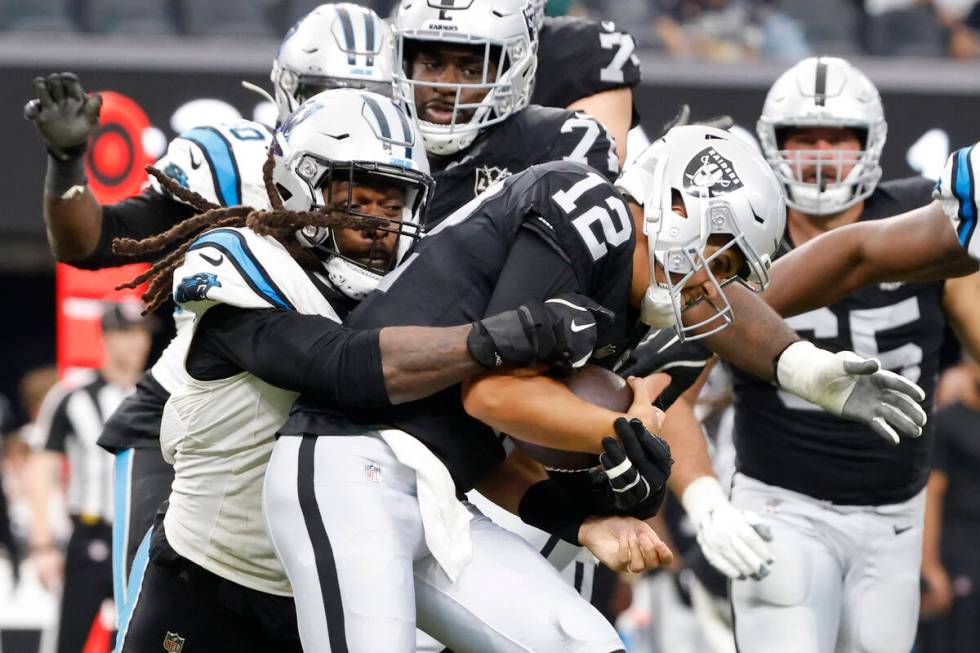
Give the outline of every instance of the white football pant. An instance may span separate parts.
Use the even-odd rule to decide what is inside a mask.
[[[902,653],[911,650],[918,622],[920,569],[925,490],[904,503],[878,506],[842,506],[764,483],[741,474],[734,475],[732,501],[737,508],[755,512],[772,531],[773,540],[770,544],[775,560],[766,579],[733,581],[731,593],[738,650],[750,653]]]

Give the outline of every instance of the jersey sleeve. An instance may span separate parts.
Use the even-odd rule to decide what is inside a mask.
[[[138,262],[146,262],[157,259],[160,255],[157,251],[150,257],[120,257],[112,252],[112,241],[116,238],[130,238],[138,240],[152,236],[167,230],[176,224],[196,214],[195,209],[149,188],[139,195],[102,207],[102,223],[100,237],[95,249],[86,259],[71,263],[75,267],[92,270]]]
[[[561,125],[550,154],[550,160],[558,160],[571,161],[588,165],[610,181],[615,181],[621,172],[614,141],[604,126],[592,117],[582,112],[570,113]]]
[[[46,422],[46,431],[43,435],[43,448],[46,450],[65,454],[67,438],[72,434],[72,425],[67,413],[67,407],[74,393],[70,393],[64,396],[56,407],[51,415],[50,421]]]
[[[943,209],[950,220],[960,244],[974,260],[980,261],[980,237],[976,237],[980,194],[980,149],[975,145],[959,149],[951,154],[934,191],[934,198],[941,201]]]
[[[532,102],[545,106],[566,107],[578,100],[602,92],[619,88],[637,86],[641,80],[639,60],[635,53],[636,45],[632,36],[609,21],[599,21],[574,17],[547,18],[540,36],[538,74]]]
[[[301,393],[331,407],[342,409],[385,407],[390,405],[385,385],[381,361],[379,329],[356,331],[344,329],[337,321],[324,317],[274,309],[252,310],[223,305],[210,310],[202,317],[188,355],[187,369],[191,376],[200,380],[215,380],[246,371],[272,385]]]
[[[209,231],[193,242],[187,252],[183,263],[173,274],[173,296],[179,306],[198,315],[202,314],[214,305],[223,304],[248,309],[275,308],[286,310],[296,310],[285,293],[276,283],[266,266],[248,240],[239,230],[227,228]]]

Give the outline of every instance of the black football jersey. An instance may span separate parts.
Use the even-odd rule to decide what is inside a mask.
[[[402,325],[445,326],[465,324],[540,297],[527,295],[556,289],[527,275],[547,273],[526,258],[509,256],[519,238],[530,238],[549,254],[557,254],[555,267],[562,267],[573,279],[558,291],[578,291],[618,313],[621,319],[597,346],[610,356],[632,330],[625,313],[629,295],[635,234],[626,204],[613,186],[593,170],[579,163],[559,161],[535,166],[512,177],[453,216],[423,238],[400,267],[392,273],[351,313],[346,326],[357,329]],[[390,425],[408,432],[427,445],[446,465],[462,493],[470,489],[505,456],[495,432],[464,413],[458,384],[429,398],[362,415],[341,415],[300,398],[280,433],[284,435],[300,434],[341,435],[350,431],[351,422]],[[510,279],[510,293],[500,302],[503,279]]]
[[[610,181],[616,180],[620,169],[613,142],[605,128],[591,117],[568,110],[530,105],[507,119],[482,131],[471,146],[452,157],[430,157],[436,182],[435,192],[429,204],[426,220],[428,228],[436,225],[489,187],[494,182],[508,177],[535,165],[553,161],[575,161],[589,165]]]
[[[767,382],[736,370],[734,376],[736,416],[735,440],[738,470],[758,480],[839,504],[883,505],[907,500],[924,487],[929,471],[930,425],[922,438],[902,440],[898,447],[888,443],[864,425],[834,416]],[[862,355],[879,359],[884,367],[917,382],[927,392],[923,408],[931,409],[945,324],[942,282],[922,283],[884,283],[860,289],[834,304],[786,320],[790,325],[821,348],[833,351],[851,350]],[[880,184],[867,200],[861,220],[877,220],[927,204],[930,198],[932,184],[922,177]]]
[[[602,92],[625,87],[635,87],[641,82],[640,63],[635,53],[636,45],[631,35],[618,29],[612,22],[567,16],[563,17],[546,17],[539,35],[538,54],[538,67],[531,102],[542,106],[565,107],[580,99]],[[634,108],[634,123],[639,121]]]

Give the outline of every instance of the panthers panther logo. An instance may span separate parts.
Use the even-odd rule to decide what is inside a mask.
[[[185,188],[189,188],[187,173],[178,165],[171,162],[164,169],[164,174],[172,178],[181,186]]]
[[[202,272],[182,279],[175,292],[175,298],[178,303],[185,303],[191,301],[197,301],[205,299],[209,290],[214,287],[221,287],[221,284],[214,273]]]

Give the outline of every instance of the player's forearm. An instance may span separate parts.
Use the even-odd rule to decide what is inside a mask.
[[[961,344],[974,360],[980,360],[980,273],[975,273],[967,276],[947,280],[944,286],[943,304],[945,313]]]
[[[442,328],[420,327],[394,327],[382,329],[380,335],[382,369],[389,400],[394,404],[415,400],[432,394],[462,381],[486,369],[474,360],[468,349],[467,338],[472,328],[471,324],[457,327]]]
[[[50,531],[48,509],[50,502],[50,498],[54,489],[56,468],[61,459],[60,455],[47,451],[38,451],[31,454],[27,488],[31,510],[31,517],[28,537],[28,541],[31,548],[45,548],[53,544],[53,537]]]
[[[690,483],[703,476],[715,476],[711,463],[704,434],[694,412],[692,403],[685,397],[681,397],[671,405],[665,413],[666,417],[660,434],[669,444],[674,462],[668,484],[677,497],[681,496]]]
[[[947,481],[946,474],[932,470],[927,486],[923,536],[922,567],[941,565],[940,545],[941,543],[943,503]]]
[[[518,515],[520,502],[529,488],[536,483],[548,479],[548,475],[543,466],[532,458],[520,448],[516,448],[509,456],[478,484],[477,489],[484,496],[513,514]]]
[[[601,453],[603,439],[614,434],[613,422],[619,417],[629,416],[605,409],[578,398],[561,383],[547,376],[515,376],[492,373],[472,380],[463,386],[463,403],[467,413],[497,430],[529,443],[570,451]]]
[[[753,291],[733,283],[725,291],[735,316],[734,322],[728,327],[705,339],[704,344],[721,358],[742,369],[761,378],[769,380],[773,377],[775,360],[789,345],[800,339],[795,331]],[[705,310],[707,301],[684,312],[685,322],[699,320],[695,309]]]
[[[45,192],[43,202],[43,211],[49,245],[53,254],[57,260],[67,263],[83,260],[92,254],[99,241],[102,224],[102,207],[86,185],[83,193],[70,199],[63,199]]]

